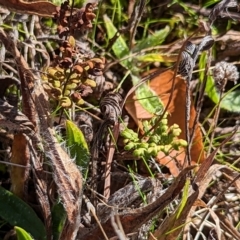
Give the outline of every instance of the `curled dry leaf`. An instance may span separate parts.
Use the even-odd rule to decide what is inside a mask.
[[[168,108],[168,122],[169,126],[177,123],[182,131],[179,138],[186,140],[185,133],[185,111],[186,105],[185,101],[186,89],[186,84],[184,80],[180,77],[176,77],[175,82],[172,99]],[[158,95],[165,106],[167,105],[172,89],[172,82],[174,71],[169,70],[162,73],[156,77],[151,80],[149,85]],[[131,94],[128,98],[126,102],[125,107],[128,112],[134,120],[141,130],[142,130],[141,120],[151,119],[153,115],[145,110],[136,99],[136,94]],[[174,176],[178,175],[179,171],[178,166],[182,166],[186,155],[183,149],[179,151],[172,151],[167,157],[163,153],[159,153],[156,159],[159,163],[164,165],[168,167]],[[202,134],[199,126],[197,126],[194,136],[193,143],[191,149],[191,154],[192,164],[200,163],[204,161]],[[196,113],[193,103],[192,102],[190,110],[190,120],[189,124],[190,130],[192,129]]]

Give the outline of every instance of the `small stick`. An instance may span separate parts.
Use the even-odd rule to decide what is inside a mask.
[[[196,114],[193,125],[192,132],[190,138],[190,145],[191,143],[192,145],[194,136],[198,121],[199,121],[200,114],[203,103],[205,89],[206,87],[208,71],[209,71],[211,63],[211,51],[208,51],[207,56],[208,54],[208,60],[204,71],[204,75],[203,84],[202,82],[199,95],[199,99],[197,103],[196,110]]]
[[[127,240],[127,239],[122,226],[119,215],[116,215],[112,214],[111,217],[111,224],[115,232],[118,237],[119,240]],[[116,217],[116,222],[115,220]]]
[[[110,146],[110,148],[109,148],[106,160],[105,171],[105,177],[104,188],[104,192],[103,194],[107,202],[108,198],[109,200],[110,194],[111,177],[110,172],[111,174],[111,166],[115,150],[115,142],[117,138],[118,140],[119,132],[119,123],[115,125],[113,131],[113,138],[115,139],[111,139]]]
[[[224,78],[222,82],[221,90],[219,96],[219,102],[217,104],[213,119],[213,120],[210,126],[209,131],[210,132],[212,132],[210,139],[208,151],[208,156],[211,152],[212,147],[215,134],[214,129],[216,128],[219,117],[221,101],[222,101],[224,96],[223,97],[224,90],[225,92],[225,87],[227,83],[228,78]]]
[[[95,207],[93,205],[88,198],[84,195],[82,197],[84,201],[89,212],[91,212],[92,215],[96,221],[103,235],[105,240],[109,240],[109,239],[106,234],[102,226],[100,221],[97,216]]]

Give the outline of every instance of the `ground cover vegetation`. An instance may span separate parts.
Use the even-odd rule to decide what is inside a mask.
[[[240,210],[239,119],[240,105],[239,72],[240,45],[239,34],[239,3],[235,0],[170,1],[144,0],[73,1],[0,0],[0,217],[0,239],[28,240],[33,239],[73,240],[112,239],[162,239],[166,240],[181,239],[187,240],[214,239],[240,239]]]

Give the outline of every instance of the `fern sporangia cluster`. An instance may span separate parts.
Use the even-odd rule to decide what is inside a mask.
[[[105,65],[105,58],[93,58],[87,54],[82,54],[81,47],[76,44],[76,40],[74,36],[75,31],[80,31],[92,28],[92,21],[95,17],[95,14],[93,13],[94,5],[90,3],[86,5],[86,7],[76,11],[72,12],[68,1],[65,1],[61,6],[56,8],[55,18],[58,24],[57,31],[60,38],[66,37],[61,43],[59,49],[60,53],[55,56],[54,60],[47,69],[47,73],[44,77],[44,89],[49,94],[50,98],[58,101],[60,106],[64,108],[70,108],[73,103],[81,106],[84,102],[83,97],[87,96],[93,92],[92,88],[96,87],[95,77],[102,76]]]
[[[165,114],[162,120],[158,124],[153,131],[149,131],[153,125],[157,123],[159,117],[153,117],[151,120],[142,122],[143,126],[143,130],[149,134],[144,138],[140,139],[137,133],[130,129],[126,128],[120,133],[124,138],[124,143],[126,144],[124,148],[126,150],[132,150],[134,156],[139,157],[150,157],[148,156],[156,157],[159,152],[161,151],[168,155],[173,149],[178,150],[182,147],[186,147],[188,143],[184,140],[178,138],[181,132],[181,130],[177,124],[175,124],[169,127],[168,124],[167,114]]]
[[[76,10],[71,8],[69,1],[67,0],[61,4],[61,7],[57,7],[55,12],[54,13],[54,17],[56,20],[58,25],[57,30],[57,32],[60,38],[69,36],[70,35],[74,35],[75,32],[78,31],[88,30],[92,28],[92,22],[96,16],[93,12],[96,5],[97,4],[87,3],[87,4],[84,8],[78,9]]]

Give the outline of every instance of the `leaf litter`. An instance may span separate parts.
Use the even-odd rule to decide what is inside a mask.
[[[36,66],[32,57],[35,47],[25,41],[23,45],[27,54],[21,55],[16,44],[19,40],[17,34],[11,39],[5,25],[0,28],[1,50],[1,71],[5,76],[10,71],[12,75],[4,77],[5,82],[0,97],[0,116],[1,138],[4,146],[11,142],[10,175],[1,166],[0,170],[8,177],[1,179],[1,185],[15,194],[14,201],[17,206],[21,203],[20,197],[30,206],[38,205],[40,209],[28,207],[36,211],[43,221],[46,232],[42,238],[51,239],[54,235],[59,239],[108,239],[112,238],[127,239],[176,239],[181,236],[185,239],[239,239],[239,210],[236,205],[239,200],[239,174],[238,161],[235,153],[232,164],[217,164],[230,142],[238,135],[236,126],[214,146],[215,140],[212,134],[210,155],[205,152],[208,145],[208,136],[204,130],[207,124],[201,125],[201,109],[195,109],[194,99],[198,93],[190,91],[190,81],[195,63],[200,51],[206,50],[207,61],[199,64],[209,70],[206,64],[211,64],[211,44],[206,46],[203,40],[212,38],[211,27],[225,16],[233,20],[237,13],[229,11],[237,8],[237,1],[221,1],[212,8],[204,27],[200,26],[188,40],[192,42],[193,35],[198,35],[200,43],[192,45],[194,49],[187,49],[187,41],[182,41],[180,47],[176,47],[177,63],[171,68],[173,59],[164,58],[164,53],[154,52],[157,45],[166,43],[166,51],[170,50],[172,24],[153,30],[146,39],[137,41],[139,30],[147,3],[143,1],[136,2],[136,11],[132,11],[127,27],[120,29],[116,28],[114,19],[106,15],[101,16],[101,5],[99,5],[99,13],[105,25],[108,42],[106,58],[110,62],[115,56],[120,64],[119,68],[129,72],[127,79],[131,81],[132,87],[123,82],[122,89],[118,87],[119,70],[113,65],[105,72],[105,58],[84,54],[75,38],[86,30],[93,29],[92,20],[97,16],[94,12],[96,5],[88,4],[81,9],[73,8],[67,1],[58,7],[49,2],[0,1],[0,5],[5,7],[1,20],[8,24],[7,9],[28,14],[58,19],[58,40],[60,54],[54,53],[49,66],[45,66],[43,60],[46,49],[34,51],[43,56],[37,72],[28,66]],[[146,132],[146,123],[142,120],[150,120],[157,116],[159,125],[167,111],[168,129],[175,124],[182,130],[176,133],[174,140],[183,140],[189,143],[188,147],[181,146],[169,151],[150,142],[149,133],[154,132],[156,126],[150,126]],[[144,66],[150,61],[164,62],[160,69],[148,71]],[[130,138],[139,155],[134,155],[132,151],[123,148]],[[26,32],[38,24],[39,19],[31,17],[31,23],[28,29],[23,20],[22,25]],[[120,135],[126,127],[133,130],[128,139],[123,139]],[[152,47],[152,52],[147,62],[141,52]],[[201,82],[212,86],[208,77],[212,75],[206,71]],[[21,89],[22,98],[14,102],[13,93]],[[192,14],[188,3],[181,3],[185,13]],[[130,29],[130,43],[126,45],[125,34]],[[1,210],[0,217],[14,226]],[[162,4],[164,8],[174,10],[175,5]],[[223,128],[221,115],[214,120]],[[13,84],[16,88],[7,96],[9,89]],[[10,61],[6,52],[10,53],[14,61]],[[11,229],[3,228],[3,233],[7,234]],[[51,116],[54,105],[56,118]],[[49,44],[51,39],[47,37],[44,44]],[[206,101],[203,93],[199,101]],[[104,25],[95,29],[101,32]],[[148,154],[157,151],[156,157]],[[40,33],[36,38],[46,37]],[[21,225],[27,231],[28,225]],[[107,72],[111,79],[105,78]],[[51,125],[55,119],[56,126]],[[24,166],[18,169],[17,164]],[[44,79],[44,84],[38,83]],[[1,158],[1,163],[7,159]],[[59,214],[61,219],[55,218]]]

